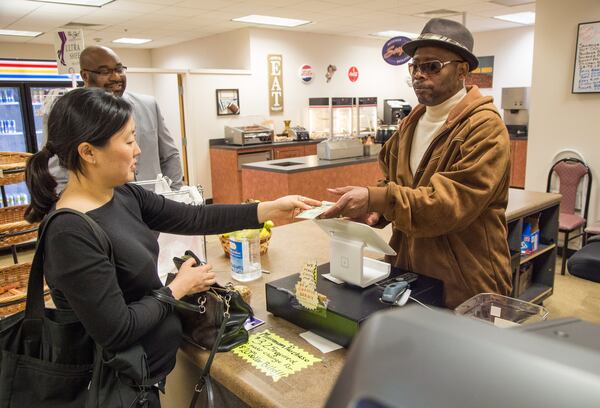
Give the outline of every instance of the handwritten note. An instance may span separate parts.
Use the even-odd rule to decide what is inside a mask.
[[[232,352],[246,361],[269,377],[272,377],[274,382],[297,372],[321,360],[279,336],[267,330],[258,333],[250,335],[247,343],[233,349]]]
[[[600,22],[594,22],[592,23],[585,23],[579,24],[576,54],[575,69],[573,84],[573,92],[600,92]]]
[[[300,273],[300,279],[295,286],[295,292],[298,302],[304,307],[310,310],[316,310],[319,304],[318,294],[316,289],[317,277],[317,264],[305,263]]]

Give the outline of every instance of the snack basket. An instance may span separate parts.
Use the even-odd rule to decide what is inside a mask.
[[[22,263],[2,268],[0,268],[0,318],[19,312],[25,309],[26,301],[27,286],[32,263]],[[50,301],[50,293],[48,287],[44,284],[44,301]]]
[[[5,247],[28,241],[36,238],[39,224],[37,223],[32,224],[24,220],[24,213],[28,205],[17,205],[0,208],[0,247]]]
[[[266,237],[261,237],[260,242],[260,254],[264,256],[267,252],[272,233],[269,233]],[[229,249],[230,247],[229,237],[224,237],[223,235],[219,235],[219,239],[224,252],[225,256],[229,257],[230,255]]]
[[[21,182],[25,180],[25,172],[24,172],[27,159],[32,155],[31,153],[15,152],[0,152],[0,185],[3,186],[9,184],[13,184]]]

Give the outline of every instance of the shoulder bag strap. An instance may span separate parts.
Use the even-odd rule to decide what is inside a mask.
[[[28,283],[27,294],[27,299],[25,317],[26,320],[31,319],[41,320],[44,316],[43,277],[44,249],[46,230],[50,222],[59,215],[65,213],[69,213],[79,215],[89,224],[95,236],[101,243],[103,248],[110,257],[112,263],[114,264],[114,260],[111,242],[104,230],[90,217],[84,213],[72,209],[64,208],[50,213],[44,220],[39,228],[37,245],[33,260]]]
[[[214,394],[210,374],[210,370],[215,354],[216,354],[224,333],[227,323],[229,319],[229,315],[225,315],[218,333],[217,338],[210,352],[209,356],[198,381],[194,388],[194,393],[189,408],[195,408],[198,399],[203,390],[206,388],[207,394],[207,408],[214,408]]]

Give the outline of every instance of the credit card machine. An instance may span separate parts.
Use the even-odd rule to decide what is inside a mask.
[[[288,135],[292,137],[295,140],[309,140],[309,132],[304,128],[299,126],[289,127]]]

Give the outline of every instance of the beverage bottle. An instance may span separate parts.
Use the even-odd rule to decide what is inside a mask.
[[[256,229],[237,231],[230,234],[229,242],[230,246],[231,274],[233,279],[244,282],[255,280],[261,277],[262,272],[260,258],[260,238],[259,236],[260,230]]]
[[[5,90],[1,89],[0,90],[0,103],[6,102],[6,97]]]
[[[10,133],[16,133],[17,131],[16,126],[16,122],[15,120],[11,120],[10,123]]]
[[[7,197],[7,202],[8,206],[12,206],[15,205],[14,194],[13,196],[12,194]]]
[[[28,201],[28,197],[26,193],[22,193],[21,196],[21,200],[20,200],[22,205],[26,205],[30,203]]]

